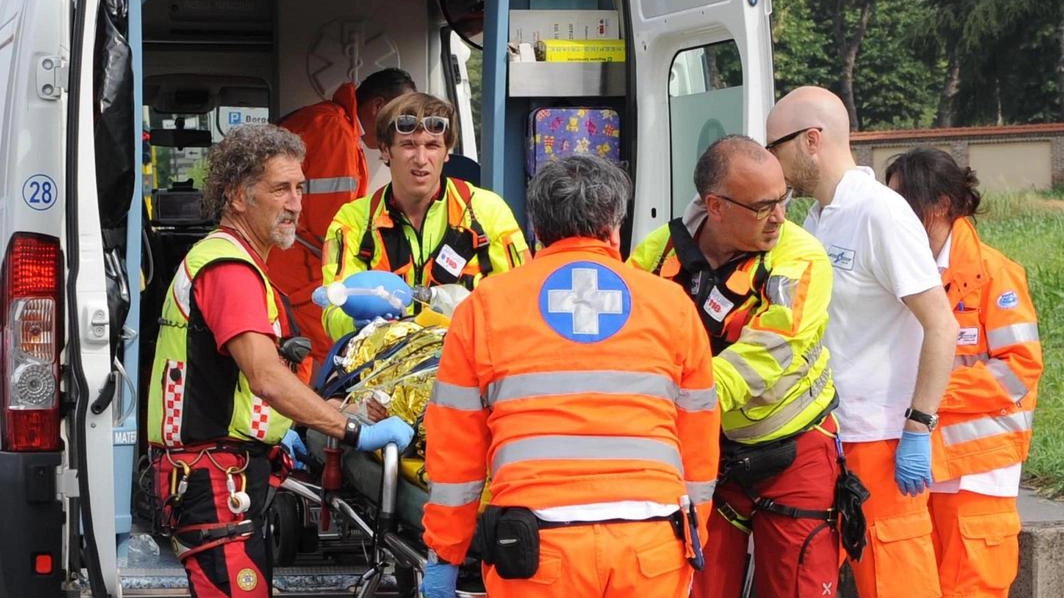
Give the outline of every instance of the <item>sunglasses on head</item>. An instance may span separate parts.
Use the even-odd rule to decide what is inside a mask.
[[[443,135],[446,131],[449,125],[449,118],[440,116],[425,116],[420,119],[415,115],[403,114],[396,117],[393,123],[398,133],[403,134],[411,134],[415,132],[419,126],[424,129],[427,133],[434,135]]]

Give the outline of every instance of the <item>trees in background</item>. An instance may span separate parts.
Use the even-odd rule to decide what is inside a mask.
[[[937,126],[941,127],[1064,121],[1064,2],[1039,0],[776,0],[773,17],[774,59],[777,92],[782,95],[796,86],[810,84],[826,86],[837,92],[846,104],[854,129],[882,129]]]

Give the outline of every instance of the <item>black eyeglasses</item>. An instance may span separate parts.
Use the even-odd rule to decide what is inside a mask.
[[[413,134],[420,125],[427,133],[439,136],[445,133],[449,125],[449,118],[440,116],[424,116],[419,120],[416,115],[407,114],[403,114],[396,117],[393,121],[396,131],[402,134]]]
[[[717,197],[730,203],[741,207],[753,213],[757,220],[765,220],[777,207],[782,206],[785,210],[793,195],[793,189],[788,186],[786,192],[776,200],[760,204],[756,207],[750,206],[723,195],[716,193],[709,194]]]
[[[820,132],[824,131],[822,127],[806,127],[783,136],[770,143],[765,146],[765,149],[770,151],[783,144],[796,138],[808,130],[814,129]]]

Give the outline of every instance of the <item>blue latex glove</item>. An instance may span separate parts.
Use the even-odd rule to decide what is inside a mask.
[[[456,598],[456,587],[458,572],[458,567],[448,563],[441,562],[433,564],[427,564],[423,578],[421,590],[423,598]]]
[[[357,449],[361,451],[370,451],[380,449],[390,442],[396,442],[401,453],[409,445],[414,435],[414,429],[397,416],[392,416],[371,425],[364,425],[360,430]]]
[[[281,443],[284,448],[292,458],[293,462],[293,468],[296,470],[301,470],[306,468],[302,460],[308,455],[308,451],[303,441],[297,432],[293,429],[289,429],[285,436],[282,438]]]
[[[902,493],[909,496],[917,496],[931,485],[931,458],[930,433],[903,431],[896,454],[895,480]]]

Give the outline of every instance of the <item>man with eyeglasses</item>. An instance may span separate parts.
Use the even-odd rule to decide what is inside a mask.
[[[377,117],[376,132],[383,160],[389,165],[392,181],[368,197],[350,202],[338,211],[327,231],[322,263],[323,285],[365,270],[393,271],[412,285],[430,286],[456,283],[472,289],[485,277],[517,267],[530,258],[526,241],[508,205],[496,193],[476,187],[463,180],[442,176],[443,166],[458,137],[454,108],[448,102],[422,92],[399,96],[383,108]],[[336,306],[325,308],[322,323],[333,341],[354,330],[354,321]]]
[[[832,353],[840,399],[838,414],[847,460],[869,487],[871,497],[864,507],[871,558],[851,562],[860,598],[939,597],[940,593],[927,491],[931,481],[930,431],[937,425],[937,407],[949,381],[958,330],[923,226],[903,198],[876,180],[871,168],[856,166],[849,144],[850,121],[843,102],[832,92],[818,87],[800,87],[781,98],[767,117],[768,146],[780,161],[788,181],[799,195],[816,198],[804,225],[826,248],[834,270],[834,293],[829,307],[830,324],[823,340]]]
[[[694,302],[711,342],[713,367],[722,413],[721,466],[706,547],[706,569],[695,576],[692,597],[734,597],[742,594],[749,567],[743,567],[749,536],[753,533],[756,595],[766,597],[836,595],[839,547],[833,511],[835,484],[840,472],[834,438],[837,426],[831,414],[837,402],[826,350],[822,346],[832,282],[830,261],[816,239],[784,217],[791,194],[778,161],[756,141],[746,136],[727,136],[712,144],[695,165],[694,182],[699,195],[681,216],[655,231],[632,253],[629,263],[679,283]]]

